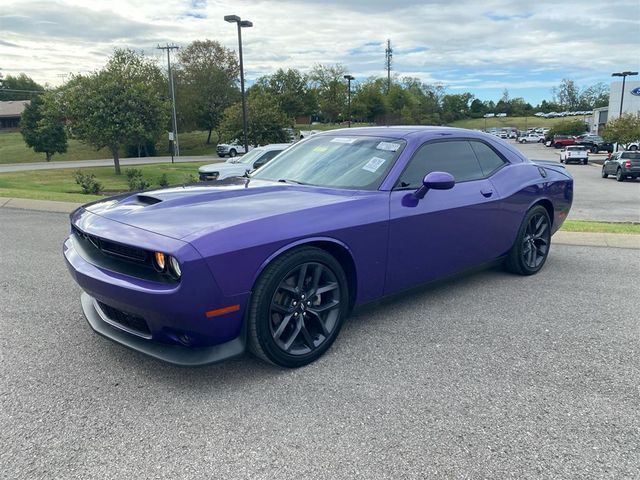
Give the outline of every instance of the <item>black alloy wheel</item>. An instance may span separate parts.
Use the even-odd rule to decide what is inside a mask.
[[[618,182],[622,182],[625,180],[625,176],[622,172],[622,170],[619,166],[616,172],[616,179]]]
[[[346,315],[348,303],[348,292],[345,274],[336,259],[323,250],[313,247],[303,247],[284,254],[267,267],[256,284],[249,310],[249,349],[259,358],[283,367],[293,368],[303,366],[317,359],[328,349],[335,339]]]
[[[515,243],[508,255],[506,262],[507,269],[514,273],[522,275],[531,275],[537,273],[543,266],[546,261],[549,252],[551,237],[551,224],[547,210],[542,205],[536,205],[527,212],[519,230],[517,238]]]

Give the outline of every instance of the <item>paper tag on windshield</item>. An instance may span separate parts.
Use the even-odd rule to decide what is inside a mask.
[[[389,151],[394,152],[396,151],[400,148],[400,144],[396,143],[388,142],[381,141],[376,147],[377,149],[385,151]]]
[[[331,140],[332,143],[340,143],[349,144],[354,143],[357,139],[358,138],[350,137],[352,138],[344,137],[336,137]]]
[[[318,153],[326,152],[328,148],[329,147],[323,146],[315,146],[312,151]]]
[[[382,158],[378,157],[373,157],[361,168],[364,170],[371,172],[375,172],[380,166],[384,164],[386,160]]]

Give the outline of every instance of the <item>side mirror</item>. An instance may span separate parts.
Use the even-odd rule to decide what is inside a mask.
[[[447,190],[453,188],[455,181],[454,177],[450,173],[444,172],[432,172],[423,177],[423,185],[413,193],[415,199],[422,199],[430,189],[441,190]]]

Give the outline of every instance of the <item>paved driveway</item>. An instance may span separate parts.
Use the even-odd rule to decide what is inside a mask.
[[[67,216],[0,208],[0,477],[11,479],[66,478],[268,479],[581,478],[638,478],[640,474],[639,330],[637,321],[640,260],[637,250],[555,246],[542,273],[526,279],[493,269],[462,277],[360,310],[346,326],[332,349],[318,362],[300,370],[280,370],[248,357],[205,368],[182,370],[142,356],[94,334],[83,319],[79,303],[80,292],[67,273],[59,250],[68,231]]]

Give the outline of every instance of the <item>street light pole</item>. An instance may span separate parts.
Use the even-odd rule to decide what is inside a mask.
[[[351,81],[355,78],[349,74],[346,75],[344,75],[344,77],[348,82],[348,126],[350,129],[352,120],[351,109]]]
[[[253,22],[246,20],[242,20],[238,15],[228,15],[224,16],[224,20],[230,23],[236,23],[238,32],[239,55],[240,77],[242,102],[243,124],[243,132],[245,152],[246,154],[248,151],[247,122],[247,108],[244,81],[243,56],[241,30],[244,27],[253,27]]]
[[[619,117],[621,117],[623,112],[623,107],[624,95],[626,76],[634,76],[638,75],[638,72],[628,71],[618,72],[612,74],[612,77],[622,77],[623,79],[622,83],[621,98],[619,112]],[[618,149],[618,145],[616,142],[616,152]]]

